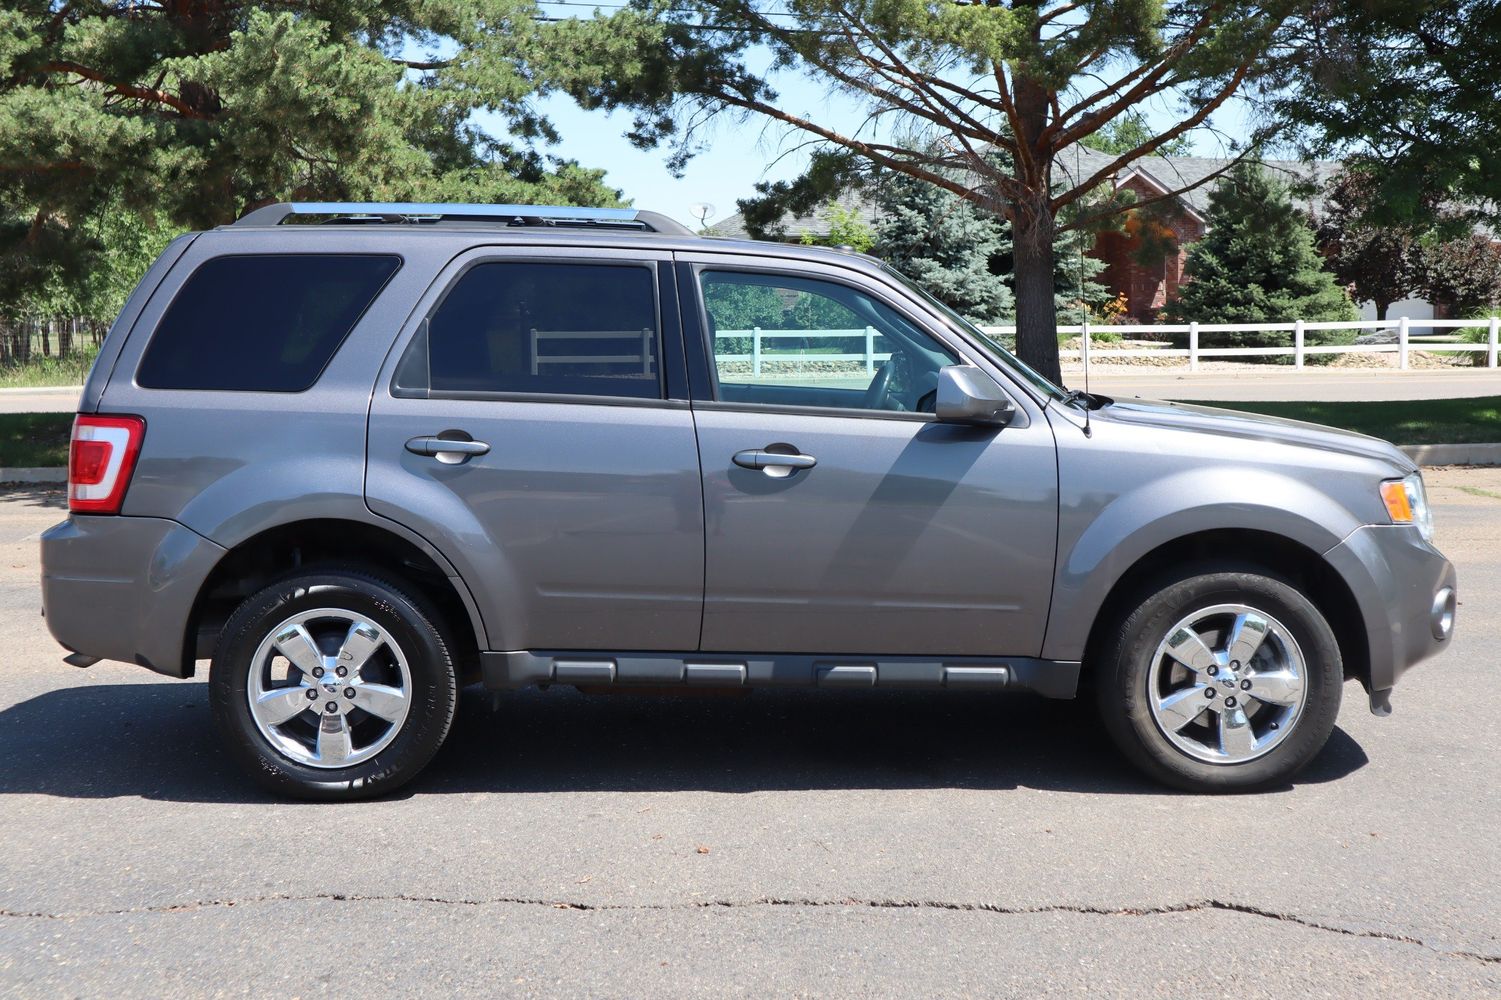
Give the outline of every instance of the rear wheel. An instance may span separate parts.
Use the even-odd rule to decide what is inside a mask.
[[[210,696],[215,717],[228,749],[256,780],[279,793],[314,799],[361,799],[390,791],[414,777],[436,753],[451,725],[457,690],[449,642],[437,613],[402,585],[355,568],[305,572],[275,583],[245,601],[228,621],[210,673]]]
[[[1098,704],[1105,726],[1128,757],[1148,774],[1168,784],[1193,791],[1237,791],[1258,789],[1286,781],[1319,753],[1332,731],[1341,698],[1343,667],[1337,642],[1325,618],[1305,596],[1282,580],[1257,572],[1203,572],[1160,587],[1147,595],[1121,625],[1099,664]]]

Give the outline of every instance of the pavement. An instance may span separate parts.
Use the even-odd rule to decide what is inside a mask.
[[[1090,390],[1114,397],[1138,396],[1151,399],[1234,401],[1312,400],[1321,401],[1412,400],[1501,396],[1501,369],[1343,370],[1266,371],[1263,366],[1236,366],[1240,369],[1192,372],[1167,368],[1093,365],[1090,376]],[[1063,378],[1070,388],[1083,388],[1082,370],[1064,371]]]
[[[1339,726],[1326,750],[1292,786],[1253,796],[1209,797],[1171,793],[1136,776],[1104,739],[1085,703],[948,692],[764,692],[717,698],[581,695],[569,689],[505,694],[494,714],[481,691],[466,692],[453,736],[423,778],[390,800],[343,805],[306,805],[267,798],[236,771],[215,743],[202,680],[171,681],[121,663],[68,668],[38,619],[36,535],[62,516],[60,494],[36,489],[0,494],[0,872],[0,996],[330,996],[707,997],[1236,996],[1493,998],[1501,994],[1501,764],[1501,714],[1490,708],[1501,622],[1501,470],[1438,470],[1429,474],[1442,546],[1458,563],[1463,603],[1452,649],[1403,678],[1390,719],[1373,718],[1357,685],[1347,685]]]
[[[67,387],[25,388],[0,388],[0,413],[55,412],[76,412],[83,386]]]

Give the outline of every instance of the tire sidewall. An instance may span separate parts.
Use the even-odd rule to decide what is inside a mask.
[[[1108,730],[1131,759],[1151,775],[1175,787],[1198,791],[1250,791],[1285,782],[1317,755],[1333,730],[1342,695],[1343,665],[1337,640],[1324,617],[1308,599],[1286,581],[1257,572],[1218,572],[1191,576],[1161,588],[1150,596],[1124,622],[1105,666],[1105,682],[1098,687],[1099,707]],[[1218,764],[1197,760],[1179,749],[1163,734],[1150,710],[1147,683],[1157,649],[1170,628],[1195,611],[1222,604],[1242,604],[1267,613],[1287,628],[1303,656],[1306,702],[1290,733],[1268,753],[1243,763]]]
[[[438,751],[451,725],[456,698],[455,672],[438,617],[423,602],[392,581],[347,569],[300,574],[271,585],[245,601],[226,625],[210,671],[210,699],[217,726],[229,751],[260,783],[282,794],[321,800],[364,798],[384,794],[411,779]],[[320,608],[335,608],[366,616],[388,632],[406,655],[413,693],[407,716],[394,740],[372,758],[344,769],[332,770],[300,765],[279,753],[261,732],[250,712],[248,697],[249,670],[256,651],[273,628],[297,613]]]

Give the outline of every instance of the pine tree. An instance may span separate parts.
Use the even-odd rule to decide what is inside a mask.
[[[537,20],[533,0],[448,0],[438,4],[400,0],[327,0],[321,3],[187,0],[156,4],[12,0],[0,13],[0,296],[7,305],[59,281],[75,284],[110,255],[108,245],[85,222],[107,212],[170,232],[228,223],[252,208],[278,200],[416,200],[618,204],[619,193],[603,186],[602,172],[547,158],[537,147],[557,136],[530,100],[541,85],[527,66],[527,46],[556,27]],[[510,134],[489,135],[472,120],[481,111],[495,112]]]
[[[1313,232],[1291,200],[1286,186],[1271,176],[1261,165],[1247,162],[1237,166],[1211,193],[1204,237],[1190,247],[1185,266],[1186,282],[1164,312],[1174,322],[1247,323],[1354,320],[1357,314],[1349,296],[1328,271],[1316,249]],[[1290,342],[1290,333],[1217,334],[1218,346],[1280,346]],[[1354,332],[1309,331],[1307,342],[1313,344],[1352,339]]]
[[[1014,298],[1005,273],[1004,260],[1010,253],[1009,226],[1002,220],[925,181],[894,172],[878,179],[874,195],[880,212],[874,253],[923,287],[934,296],[974,322],[982,324],[1010,323],[1014,314]]]

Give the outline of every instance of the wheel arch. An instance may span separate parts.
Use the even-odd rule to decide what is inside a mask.
[[[1090,627],[1083,651],[1084,675],[1088,675],[1103,646],[1148,589],[1167,585],[1170,579],[1181,579],[1189,567],[1259,571],[1283,579],[1306,597],[1327,620],[1338,642],[1346,678],[1356,677],[1369,688],[1371,659],[1366,628],[1355,596],[1339,572],[1311,547],[1286,536],[1256,529],[1228,528],[1195,532],[1174,538],[1144,554],[1122,572],[1111,586]]]
[[[485,625],[469,589],[443,556],[421,539],[394,526],[340,518],[319,518],[287,522],[266,528],[228,548],[201,584],[186,621],[184,652],[189,677],[193,660],[213,657],[221,628],[237,605],[259,589],[301,567],[330,563],[356,564],[396,576],[435,603],[460,645],[458,660],[466,674],[477,669],[477,652],[487,647]]]

